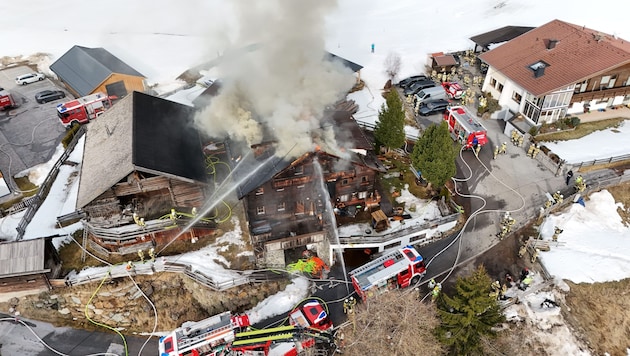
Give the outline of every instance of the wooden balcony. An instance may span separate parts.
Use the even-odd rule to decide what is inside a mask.
[[[596,100],[607,98],[612,98],[618,96],[623,96],[630,95],[630,85],[625,87],[617,87],[613,88],[582,92],[578,93],[574,93],[571,99],[571,103],[578,102]]]

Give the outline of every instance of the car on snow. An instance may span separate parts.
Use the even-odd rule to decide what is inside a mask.
[[[427,79],[428,80],[423,80],[417,81],[412,84],[408,87],[404,89],[403,93],[405,96],[417,94],[420,90],[427,88],[436,86],[436,84],[433,80]]]
[[[444,112],[450,103],[447,100],[441,99],[433,101],[421,104],[418,110],[418,114],[422,116],[427,116],[431,114]]]
[[[427,80],[428,78],[427,76],[423,75],[414,75],[401,80],[398,82],[398,86],[402,88],[405,88],[417,81],[423,80]]]
[[[18,76],[15,80],[16,84],[20,85],[24,85],[35,82],[44,80],[45,79],[45,75],[41,73],[27,73],[29,74],[25,74]]]
[[[35,100],[40,104],[60,99],[65,97],[66,95],[63,91],[57,90],[43,90],[45,91],[38,92],[35,96]]]

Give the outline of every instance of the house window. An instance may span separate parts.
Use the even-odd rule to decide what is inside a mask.
[[[501,93],[504,87],[504,85],[500,83],[499,83],[497,87],[497,90]]]
[[[304,166],[297,166],[296,168],[295,166],[294,173],[296,175],[302,175],[304,172]]]
[[[361,178],[361,182],[363,183],[367,183],[368,181],[368,177],[366,176],[362,176]]]
[[[609,82],[611,78],[611,76],[602,76],[600,81],[600,85],[602,85],[602,86],[609,83]]]
[[[342,185],[348,185],[348,179],[343,179],[342,181]]]
[[[263,206],[258,206],[257,209],[257,215],[264,215],[265,213],[265,207]]]
[[[491,77],[490,80],[490,85],[493,87],[495,87],[497,82],[496,79]]]
[[[341,202],[345,202],[349,200],[349,196],[348,194],[344,194],[344,195],[339,196],[339,201]]]
[[[520,104],[522,99],[522,97],[518,92],[514,91],[512,97],[512,99],[516,102]]]
[[[286,207],[286,203],[285,202],[282,202],[278,203],[277,207],[277,211],[282,212],[280,211],[285,211]]]
[[[264,193],[264,188],[262,187],[260,187],[256,189],[255,194],[256,195],[263,195]]]
[[[367,192],[365,191],[361,192],[358,193],[358,198],[361,199],[366,199],[367,197]]]

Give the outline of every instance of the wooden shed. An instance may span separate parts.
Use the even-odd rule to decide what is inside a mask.
[[[145,92],[145,77],[130,66],[103,48],[89,48],[75,45],[49,67],[57,75],[59,79],[74,96],[81,97],[94,93],[101,92],[121,98],[134,91]]]
[[[8,242],[0,244],[0,293],[12,293],[19,292],[23,293],[29,291],[36,292],[50,289],[49,279],[56,278],[60,270],[60,260],[56,250],[50,238],[39,238],[35,239]]]
[[[390,227],[389,219],[388,218],[383,211],[379,209],[379,210],[372,212],[371,217],[372,215],[372,227],[376,232],[380,232]]]

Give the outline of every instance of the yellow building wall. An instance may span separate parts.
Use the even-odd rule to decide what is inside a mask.
[[[106,84],[107,85],[123,80],[128,94],[134,91],[145,92],[144,79],[143,77],[114,73],[109,77],[89,94],[100,92],[107,94],[106,88]]]

